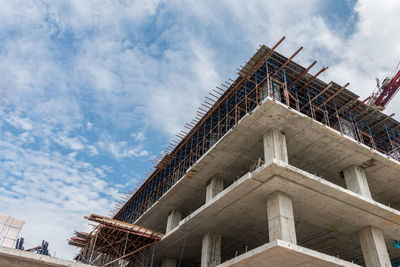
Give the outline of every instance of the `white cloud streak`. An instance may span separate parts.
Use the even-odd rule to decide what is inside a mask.
[[[36,246],[42,239],[49,241],[52,253],[56,250],[60,257],[71,257],[71,249],[65,241],[72,235],[74,229],[82,229],[81,218],[91,212],[105,213],[112,208],[113,204],[121,195],[115,187],[101,179],[105,170],[94,168],[91,164],[76,159],[74,154],[63,155],[57,151],[45,152],[22,147],[16,137],[11,134],[0,140],[0,168],[4,173],[0,172],[0,189],[1,201],[0,210],[4,213],[23,219],[27,222],[22,233],[26,241],[25,248]]]

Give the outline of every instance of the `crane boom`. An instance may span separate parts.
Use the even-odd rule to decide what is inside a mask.
[[[400,69],[399,69],[395,76],[391,79],[388,85],[381,89],[383,89],[384,90],[380,90],[379,94],[376,99],[375,102],[375,106],[384,108],[388,103],[394,96],[398,91],[400,88]]]

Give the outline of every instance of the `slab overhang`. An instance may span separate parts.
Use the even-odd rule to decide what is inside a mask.
[[[216,267],[236,267],[259,266],[279,267],[283,266],[302,267],[306,266],[321,267],[337,267],[341,266],[352,267],[356,267],[360,266],[335,257],[331,256],[312,250],[293,244],[279,240],[275,240],[234,258],[219,265]]]

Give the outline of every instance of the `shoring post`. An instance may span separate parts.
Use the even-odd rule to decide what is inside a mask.
[[[96,243],[99,231],[100,230],[96,231],[95,240],[94,238],[94,243],[92,243],[91,251],[89,259],[89,262],[87,263],[91,264],[92,263],[92,259]]]
[[[237,90],[235,92],[235,125],[237,124],[238,120],[238,113],[237,115],[238,111],[238,105],[237,107],[238,103]]]
[[[299,112],[300,110],[300,103],[297,90],[295,86],[292,84],[291,83],[290,87],[295,94],[296,96],[296,108]]]
[[[391,131],[393,135],[393,139],[396,139],[396,133],[394,132],[394,128],[391,128]],[[395,146],[395,145],[394,145]],[[396,147],[395,147],[396,148]]]
[[[356,130],[357,136],[359,140],[358,141],[362,143],[364,143],[363,140],[361,133],[360,135],[359,127],[359,123],[357,122],[357,118],[354,114],[353,116],[354,118],[354,122]]]
[[[366,125],[370,136],[371,138],[372,144],[374,149],[376,149],[376,144],[372,133],[369,126],[368,122],[366,120]]]
[[[210,119],[209,131],[210,133],[210,142],[211,140],[211,136],[213,121],[213,117],[211,114]]]
[[[322,98],[322,104],[324,107],[325,111],[325,115],[324,118],[325,116],[325,121],[328,126],[330,126],[329,117],[329,113],[327,109],[325,100],[323,96],[324,95],[319,96]]]
[[[314,119],[313,108],[313,106],[310,95],[310,90],[308,86],[307,85],[306,89],[308,100],[309,100],[310,112],[311,117]]]
[[[248,112],[247,107],[247,89],[246,82],[244,82],[244,87],[245,95],[244,99],[245,103],[245,112],[247,113]]]
[[[387,152],[391,153],[389,152],[394,150],[394,148],[391,137],[390,138],[390,134],[386,125],[385,123],[384,128],[385,126],[385,130],[387,134],[391,148],[392,149]]]
[[[217,127],[218,125],[217,134],[217,139],[221,138],[220,137],[220,123],[221,119],[220,116],[221,118],[220,112],[221,114],[221,105],[218,109],[218,122]]]
[[[287,106],[290,107],[289,96],[287,85],[286,76],[285,70],[283,68],[283,77],[284,82],[283,86],[284,94],[285,101]]]
[[[267,59],[265,63],[266,65],[267,84],[267,96],[269,95],[270,85],[270,76],[269,71],[268,60]],[[265,97],[264,94],[263,90],[261,90],[261,94],[262,93],[260,104],[262,102]]]

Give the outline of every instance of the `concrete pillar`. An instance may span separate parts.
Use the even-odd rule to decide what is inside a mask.
[[[288,163],[288,156],[287,152],[286,139],[284,134],[279,130],[275,128],[271,128],[263,137],[264,149],[264,159],[266,163],[272,161],[273,159],[282,161]]]
[[[344,175],[346,186],[348,189],[365,197],[372,199],[365,172],[361,167],[353,166],[352,166],[342,171]]]
[[[213,267],[219,265],[221,262],[221,244],[222,238],[220,234],[214,233],[208,233],[203,236],[202,244],[201,261],[201,267]]]
[[[162,258],[161,267],[176,267],[177,265],[177,259],[169,258],[164,258],[163,260]]]
[[[281,192],[277,191],[270,195],[267,201],[268,220],[269,234],[269,240],[270,242],[278,239],[295,244],[297,243],[295,228],[293,209],[292,202],[291,198],[287,195]]]
[[[365,228],[364,228],[359,231],[359,235],[361,246],[366,267],[392,267],[390,260],[384,239],[382,232],[378,229],[374,227],[370,226]]]
[[[219,193],[223,191],[224,187],[223,180],[220,178],[213,178],[209,180],[209,181],[206,188],[206,202],[210,201],[211,199]]]
[[[181,221],[182,217],[182,213],[176,210],[173,210],[169,213],[167,221],[166,234],[173,230],[179,223]]]

